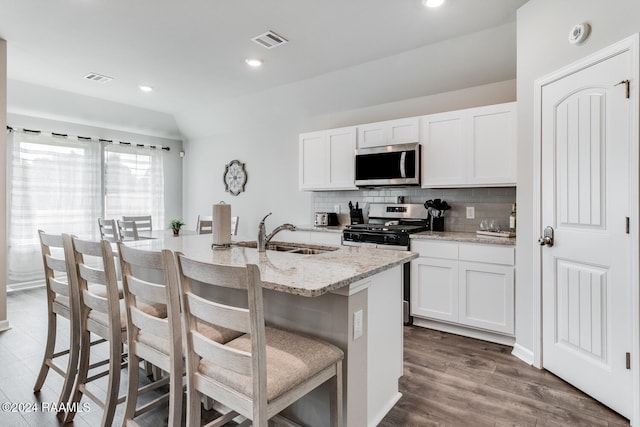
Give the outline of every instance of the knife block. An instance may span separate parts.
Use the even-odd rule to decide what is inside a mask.
[[[363,224],[364,222],[362,208],[357,208],[359,209],[352,209],[350,212],[350,219],[351,225],[359,224]]]

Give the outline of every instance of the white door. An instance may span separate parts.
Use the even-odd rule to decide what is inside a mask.
[[[631,118],[631,100],[626,97],[626,85],[616,83],[633,78],[632,53],[626,51],[575,72],[542,87],[541,127],[541,215],[543,227],[553,226],[554,245],[542,247],[543,367],[547,369],[628,418],[632,416],[632,373],[627,368],[627,355],[632,346],[631,236],[627,232],[627,219],[630,215],[630,161],[630,139],[633,125],[637,126],[637,118]]]

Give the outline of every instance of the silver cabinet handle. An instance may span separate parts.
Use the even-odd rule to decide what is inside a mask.
[[[543,232],[543,236],[538,239],[538,243],[542,246],[550,246],[550,247],[554,245],[554,231],[552,227],[551,226],[547,226],[544,230]]]

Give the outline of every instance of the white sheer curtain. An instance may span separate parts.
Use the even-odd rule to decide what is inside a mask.
[[[99,143],[23,132],[12,132],[7,136],[11,152],[8,238],[8,275],[9,283],[26,282],[41,278],[43,274],[41,255],[37,230],[41,229],[49,233],[69,232],[84,238],[95,238],[97,234],[97,219],[101,214],[101,147]]]
[[[152,215],[153,229],[163,229],[167,228],[164,217],[164,188],[163,151],[159,149],[112,144],[105,147],[105,217],[118,219],[123,216]]]

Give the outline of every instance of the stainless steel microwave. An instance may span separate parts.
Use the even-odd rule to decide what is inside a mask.
[[[416,143],[357,149],[355,157],[355,182],[356,186],[395,186],[416,185],[420,185],[420,144]]]

